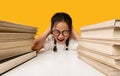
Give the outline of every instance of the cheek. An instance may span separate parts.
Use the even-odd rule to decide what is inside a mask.
[[[53,35],[53,37],[56,41],[57,37]]]
[[[65,37],[65,41],[66,40],[70,37],[68,36],[69,37]]]

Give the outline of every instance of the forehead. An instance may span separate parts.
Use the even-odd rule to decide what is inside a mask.
[[[69,30],[68,24],[66,22],[63,21],[55,23],[54,27],[52,28],[59,30]]]

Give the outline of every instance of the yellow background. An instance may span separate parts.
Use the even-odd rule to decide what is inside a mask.
[[[38,31],[37,36],[43,33],[48,28],[50,24],[50,20],[53,14],[57,12],[66,12],[70,14],[73,20],[73,25],[76,31],[80,33],[80,30],[79,30],[81,26],[85,26],[87,25],[96,23],[113,19],[120,19],[120,0],[0,0],[0,20],[10,21],[11,22],[28,25],[38,27]]]

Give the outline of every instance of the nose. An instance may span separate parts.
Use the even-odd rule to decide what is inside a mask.
[[[63,38],[64,37],[61,32],[59,36],[57,37],[59,38]]]

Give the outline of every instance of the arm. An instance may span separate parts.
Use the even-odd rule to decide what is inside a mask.
[[[75,40],[79,41],[80,37],[80,36],[73,28],[72,31],[72,36]]]
[[[38,39],[34,40],[32,48],[32,50],[35,50],[36,52],[40,52],[39,51],[43,46],[44,43],[46,39],[49,35],[51,32],[51,30],[49,29],[43,33]]]

